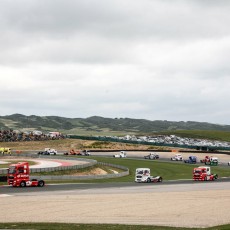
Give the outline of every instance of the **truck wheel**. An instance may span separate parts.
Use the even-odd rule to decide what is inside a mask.
[[[158,182],[162,182],[163,180],[161,176],[158,180]]]
[[[204,181],[207,181],[207,177],[206,178],[205,176]]]
[[[26,187],[26,182],[25,181],[21,181],[20,183],[20,187]]]
[[[151,179],[149,177],[147,180],[147,183],[150,183],[151,181]]]
[[[43,187],[45,183],[43,180],[39,180],[41,181],[38,181],[38,187]]]
[[[218,179],[218,175],[217,173],[214,177],[214,179]]]

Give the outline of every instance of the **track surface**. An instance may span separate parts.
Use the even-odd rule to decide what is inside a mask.
[[[164,226],[187,227],[196,227],[200,228],[230,223],[230,178],[220,178],[219,180],[203,182],[189,180],[169,181],[163,181],[163,183],[144,184],[134,183],[119,183],[69,184],[47,185],[43,187],[14,188],[5,186],[0,187],[1,210],[4,210],[4,215],[0,215],[0,222],[51,222],[74,223],[106,223],[129,224],[158,225]]]
[[[230,208],[229,204],[230,196],[230,182],[219,183],[216,181],[212,182],[207,182],[171,184],[133,184],[136,186],[124,186],[120,184],[96,184],[90,185],[81,184],[73,189],[72,185],[66,185],[64,191],[60,185],[51,185],[44,187],[44,191],[39,188],[13,188],[16,193],[0,194],[1,204],[1,209],[4,210],[4,215],[0,215],[0,222],[51,222],[74,223],[101,223],[155,225],[165,226],[188,227],[206,227],[224,224],[228,224],[230,220]],[[9,192],[9,188],[5,188]]]
[[[164,181],[161,183],[135,183],[130,182],[110,183],[92,183],[62,184],[50,184],[46,185],[43,187],[28,187],[24,188],[18,187],[14,188],[10,186],[1,186],[0,189],[0,194],[13,194],[15,195],[21,193],[46,192],[67,191],[74,190],[95,189],[116,188],[123,188],[132,187],[136,189],[137,188],[150,187],[157,186],[172,185],[176,186],[181,184],[186,185],[194,185],[201,184],[206,185],[219,183],[224,182],[230,182],[230,178],[221,178],[215,181],[204,181],[180,180]]]

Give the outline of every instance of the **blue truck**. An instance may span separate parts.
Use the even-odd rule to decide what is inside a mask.
[[[184,163],[196,164],[198,161],[197,162],[197,157],[195,156],[189,156],[189,158],[185,160],[184,159]]]

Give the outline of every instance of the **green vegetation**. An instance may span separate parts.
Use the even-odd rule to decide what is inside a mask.
[[[192,229],[196,230],[201,228],[185,228],[173,227],[157,226],[135,225],[131,225],[109,224],[76,224],[54,223],[0,223],[0,228],[3,229],[36,229],[43,230],[47,229],[52,230],[89,230],[87,229],[94,230],[185,230]],[[202,228],[202,229],[211,230],[226,230],[230,229],[230,225],[220,225],[222,226],[218,226],[206,228]]]
[[[118,182],[133,182],[134,180],[135,172],[136,168],[142,167],[150,168],[152,176],[159,175],[163,177],[163,180],[191,179],[192,179],[192,169],[197,166],[193,164],[186,164],[179,162],[180,163],[174,162],[164,162],[157,160],[128,159],[128,158],[124,159],[107,157],[99,157],[93,156],[88,158],[94,159],[100,162],[110,163],[112,164],[124,166],[129,168],[130,174],[126,176],[118,178],[102,179],[97,179],[96,181],[97,183]],[[72,170],[67,170],[52,172],[34,173],[33,175],[72,175],[78,172],[86,172],[98,168],[98,165],[86,169]],[[217,173],[221,177],[230,177],[230,171],[228,167],[215,166],[211,166],[212,173]],[[109,173],[112,173],[110,169],[115,170],[120,172],[119,169],[100,165],[99,167]],[[67,182],[72,182],[79,183],[77,182],[95,183],[95,180],[78,180],[64,181]],[[56,180],[55,183],[59,183]],[[74,158],[76,156],[71,156]],[[54,181],[51,182],[54,183]]]
[[[133,182],[136,168],[144,167],[152,169],[151,170],[151,174],[154,175],[160,175],[162,176],[164,180],[189,179],[192,179],[192,172],[193,168],[197,165],[191,164],[180,163],[172,162],[163,162],[159,160],[146,160],[122,158],[99,157],[93,157],[93,156],[89,158],[91,158],[97,160],[98,162],[102,162],[120,165],[129,168],[130,172],[130,175],[124,177],[104,180],[104,181],[123,182]],[[230,171],[228,167],[212,166],[211,165],[211,170],[215,173],[222,177],[230,177]]]
[[[129,168],[130,175],[118,178],[104,179],[98,179],[96,180],[98,183],[117,182],[133,182],[134,180],[135,172],[136,168],[142,167],[150,168],[152,176],[157,175],[162,176],[164,180],[190,179],[192,178],[192,170],[197,165],[191,164],[186,164],[179,162],[163,162],[159,160],[149,160],[121,158],[101,157],[92,156],[87,158],[95,159],[99,162],[111,163],[111,164],[124,166]],[[119,169],[100,165],[96,165],[85,169],[73,170],[67,170],[50,172],[34,173],[31,175],[72,175],[76,173],[85,172],[92,170],[98,167],[112,174],[111,169],[121,172]],[[221,177],[230,177],[230,171],[228,167],[215,166],[211,166],[212,173],[217,173]],[[95,180],[88,180],[71,180],[71,182],[79,183],[77,182],[95,183]],[[77,156],[70,156],[74,158]],[[70,182],[69,180],[64,182]]]
[[[37,129],[45,131],[61,131],[62,133],[69,134],[84,135],[88,136],[95,135],[105,136],[114,135],[139,134],[150,134],[152,135],[161,132],[170,132],[179,131],[183,133],[185,129],[186,130],[198,130],[225,131],[230,132],[230,125],[220,125],[203,122],[184,121],[176,122],[164,120],[157,120],[153,121],[142,119],[120,118],[106,118],[94,116],[87,118],[69,118],[54,116],[34,116],[36,115],[27,116],[20,114],[15,114],[7,116],[0,116],[0,124],[2,129],[7,129],[32,130]]]

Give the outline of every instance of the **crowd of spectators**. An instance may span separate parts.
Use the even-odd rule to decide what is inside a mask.
[[[11,130],[0,130],[0,142],[8,142],[27,141],[40,141],[49,140],[64,139],[65,137],[65,136],[61,134],[55,135],[50,135],[48,132],[47,134],[40,132],[32,132],[34,131],[28,132],[23,132],[10,129]]]

